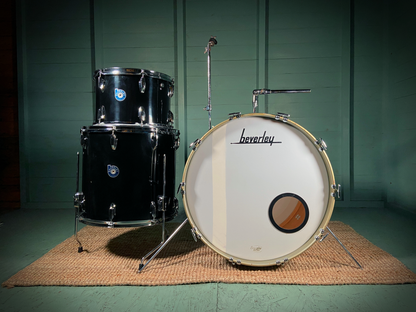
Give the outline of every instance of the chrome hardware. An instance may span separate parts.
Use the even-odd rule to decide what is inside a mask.
[[[79,152],[77,152],[77,165],[76,186],[76,192],[73,198],[74,199],[75,215],[75,221],[74,234],[75,238],[78,243],[78,251],[79,253],[83,251],[83,248],[81,243],[78,238],[78,223],[84,211],[82,208],[85,202],[85,198],[83,193],[79,191],[79,185],[80,159]]]
[[[155,221],[157,216],[156,203],[153,201],[152,200],[150,204],[151,214],[153,218],[153,221]]]
[[[140,92],[143,93],[145,93],[146,87],[145,75],[143,72],[142,75],[138,83]]]
[[[102,79],[99,84],[99,88],[101,91],[103,93],[105,89],[106,83],[107,82],[103,79]]]
[[[166,207],[167,197],[162,195],[159,195],[158,198],[158,211],[166,211]]]
[[[105,79],[101,77],[102,72],[100,71],[102,70],[99,70],[97,76],[98,79],[97,80],[98,86],[102,93],[103,93],[105,89],[106,83]]]
[[[194,228],[191,228],[191,233],[195,242],[199,241],[197,240],[201,238],[201,235],[196,233],[198,232],[198,231],[196,227],[192,227]]]
[[[188,221],[188,218],[181,223],[181,224],[166,240],[165,237],[165,222],[163,222],[162,236],[162,240],[160,244],[142,258],[139,266],[138,273],[141,273],[148,264],[154,259],[173,238],[179,231]],[[150,257],[150,259],[145,262],[145,260]]]
[[[236,118],[240,118],[241,116],[241,112],[236,112],[228,114],[229,118],[229,120],[235,119]]]
[[[287,263],[289,259],[287,258],[286,257],[283,261],[279,260],[276,261],[276,265],[278,266],[282,266],[286,264]]]
[[[180,139],[178,136],[175,141],[175,143],[173,147],[174,150],[177,150],[179,148],[180,144]]]
[[[315,236],[315,240],[319,240],[322,236],[324,232],[324,229],[320,229],[320,230],[317,236]]]
[[[97,115],[98,119],[97,117],[99,123],[104,122],[106,117],[106,111],[104,106],[101,106],[98,110],[97,114],[98,116]]]
[[[165,212],[166,210],[167,199],[165,191],[166,189],[166,154],[163,154],[163,194],[158,196],[158,211],[162,211]]]
[[[114,217],[116,214],[116,205],[113,203],[112,202],[109,208],[109,220],[110,220],[107,224],[109,228],[113,228],[114,227],[114,223],[113,221]]]
[[[309,89],[304,89],[284,90],[279,90],[261,89],[255,89],[252,94],[253,94],[252,100],[253,112],[254,114],[256,111],[257,106],[258,108],[258,95],[268,94],[287,93],[309,93],[312,91]]]
[[[83,193],[84,192],[76,192],[74,195],[73,200],[74,198],[74,206],[77,210],[78,212],[78,216],[80,215],[79,211],[81,210],[85,202],[85,197]]]
[[[151,140],[153,145],[152,152],[151,161],[150,182],[152,186],[152,198],[156,198],[157,194],[156,195],[157,175],[157,158],[158,138],[158,134],[154,133],[151,133]],[[155,202],[155,206],[156,208],[156,204]]]
[[[170,84],[168,90],[168,97],[172,97],[174,94],[174,85],[172,84]]]
[[[217,44],[217,42],[216,37],[212,36],[211,37],[207,45],[205,48],[204,54],[207,54],[207,66],[208,70],[207,74],[208,80],[208,103],[206,107],[204,109],[208,112],[209,122],[209,129],[213,128],[212,127],[211,114],[212,109],[211,102],[211,47]]]
[[[319,241],[321,242],[324,241],[324,240],[329,234],[330,233],[326,233]]]
[[[191,232],[192,236],[195,242],[197,242],[196,233],[195,235],[195,231],[192,227]]]
[[[340,198],[341,189],[341,185],[339,184],[337,185],[333,184],[332,186],[331,184],[331,188],[335,191],[332,193],[331,192],[331,196],[338,198]]]
[[[118,141],[118,139],[115,134],[115,127],[113,127],[111,136],[110,137],[110,143],[112,150],[116,150]]]
[[[319,151],[321,151],[322,152],[327,150],[327,146],[323,139],[321,138],[320,138],[316,140],[315,143],[316,144],[319,146]]]
[[[242,260],[235,260],[231,257],[227,260],[231,263],[233,264],[231,265],[237,265],[235,264],[240,265],[242,264],[241,261]]]
[[[201,141],[200,139],[197,139],[188,146],[194,150],[197,148]]]
[[[168,113],[168,117],[167,122],[170,126],[173,126],[174,122],[174,115],[170,110]]]
[[[153,148],[154,151],[158,146],[158,137],[160,136],[156,133],[152,133],[151,136],[152,141],[154,145]]]
[[[164,83],[160,83],[160,89],[161,91],[164,87]]]
[[[145,110],[141,105],[138,109],[138,117],[141,123],[142,126],[144,121],[145,121],[146,115]]]
[[[258,106],[258,95],[253,93],[255,92],[253,90],[252,103],[252,112],[255,113]]]
[[[353,257],[353,256],[344,245],[332,231],[328,226],[326,228],[330,234],[334,237],[341,246],[347,253],[355,262],[359,267],[361,270],[362,268],[361,264]]]
[[[87,127],[83,127],[80,131],[80,141],[81,145],[83,148],[84,150],[86,147],[87,137],[85,136],[86,128]]]
[[[287,122],[289,117],[291,116],[288,114],[278,112],[275,117],[275,121],[276,120],[284,122]]]
[[[185,182],[181,182],[178,187],[177,194],[180,192],[181,192],[182,196],[185,194]]]
[[[194,226],[191,230],[193,236],[195,241],[197,241],[197,239],[201,239],[202,236],[201,235],[198,231],[199,230],[195,227]]]

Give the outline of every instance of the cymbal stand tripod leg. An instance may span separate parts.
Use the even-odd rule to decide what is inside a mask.
[[[158,246],[157,246],[143,257],[139,266],[138,273],[142,272],[143,269],[158,255],[169,242],[183,226],[187,222],[187,218],[166,240],[165,237],[165,223],[166,201],[165,191],[166,187],[166,156],[164,153],[163,158],[163,195],[158,197],[158,201],[159,211],[161,210],[163,214],[162,215],[162,240]],[[143,262],[150,256],[152,257],[145,263]]]
[[[138,273],[141,273],[144,269],[166,246],[186,223],[189,219],[185,219],[179,226],[167,239],[168,240],[163,241],[155,248],[145,256],[141,259],[141,262],[139,266]],[[151,254],[152,256],[145,264],[144,262]]]

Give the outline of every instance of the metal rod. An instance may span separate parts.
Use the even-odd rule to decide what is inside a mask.
[[[166,178],[166,154],[164,154],[163,157],[163,194],[162,203],[163,221],[162,240],[163,241],[165,241],[165,213],[166,211],[165,202]]]
[[[338,242],[348,254],[356,263],[360,268],[361,270],[362,268],[362,266],[360,264],[352,255],[348,250],[342,243],[335,235],[330,229],[328,226],[326,227],[330,233]]]
[[[154,249],[144,257],[142,259],[141,263],[139,267],[138,273],[141,273],[148,264],[157,256],[170,241],[179,231],[186,223],[188,220],[189,219],[185,219],[182,223],[169,237],[165,242],[162,242]],[[150,259],[144,264],[143,263],[145,258],[146,258],[155,250],[156,250]]]
[[[284,90],[279,90],[261,89],[257,89],[253,90],[253,100],[252,98],[253,113],[255,113],[258,106],[258,97],[259,95],[268,94],[289,93],[310,93],[311,91],[311,89],[296,89],[288,90],[290,89]]]
[[[216,37],[212,36],[211,37],[205,49],[205,50],[204,54],[208,53],[207,56],[207,66],[208,86],[208,104],[204,109],[208,112],[209,124],[209,129],[213,128],[212,127],[212,122],[211,113],[212,109],[211,102],[211,47],[217,44],[217,42]]]
[[[76,192],[74,196],[75,216],[74,234],[75,238],[79,245],[78,250],[78,252],[82,252],[83,248],[81,243],[78,237],[78,226],[80,214],[80,207],[83,203],[84,198],[82,193],[79,193],[79,181],[80,161],[80,156],[78,151],[77,153],[77,169],[76,180],[77,178],[76,185]]]
[[[78,151],[77,153],[77,168],[76,183],[76,193],[80,192],[79,191],[79,174],[80,160],[80,156]]]

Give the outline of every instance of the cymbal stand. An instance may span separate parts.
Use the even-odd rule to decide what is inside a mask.
[[[207,72],[208,80],[208,105],[203,109],[208,112],[209,122],[209,129],[213,128],[212,127],[211,114],[212,109],[211,102],[211,47],[217,44],[217,42],[216,37],[212,36],[211,37],[205,49],[204,55],[208,53],[207,58],[207,62],[208,74]]]
[[[163,195],[158,197],[158,210],[162,212],[162,241],[153,249],[142,258],[139,266],[138,273],[141,273],[148,264],[158,255],[183,226],[185,225],[188,220],[188,218],[166,239],[165,230],[166,232],[165,225],[166,201],[166,196],[165,192],[166,188],[166,153],[163,156]],[[151,258],[145,262],[148,257]]]

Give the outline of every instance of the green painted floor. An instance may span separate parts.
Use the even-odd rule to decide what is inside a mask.
[[[365,285],[329,286],[305,286],[230,284],[205,284],[175,286],[143,287],[124,286],[116,287],[18,287],[10,289],[0,288],[0,311],[416,311],[416,284],[408,285],[381,285],[369,286]],[[58,244],[73,234],[73,210],[24,210],[20,209],[0,216],[0,283],[37,259]],[[416,216],[379,208],[336,208],[331,220],[339,220],[350,225],[359,233],[378,246],[395,256],[416,273]]]

